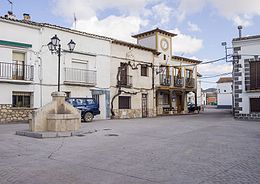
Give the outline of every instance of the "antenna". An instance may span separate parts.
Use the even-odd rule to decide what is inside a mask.
[[[239,38],[243,37],[242,36],[242,28],[244,28],[240,25],[238,26],[239,34]]]
[[[6,0],[8,1],[10,5],[10,9],[12,9],[9,11],[13,12],[13,2],[10,0]]]
[[[76,25],[77,21],[76,14],[74,12],[74,27],[75,25],[74,29],[76,29]]]

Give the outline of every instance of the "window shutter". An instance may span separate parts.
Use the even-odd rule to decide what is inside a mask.
[[[250,98],[250,108],[251,112],[260,112],[260,98]]]
[[[250,89],[252,90],[256,89],[257,85],[256,76],[256,62],[250,62]]]
[[[260,61],[256,62],[256,73],[255,71],[256,79],[256,89],[260,89]]]
[[[131,109],[131,97],[125,96],[119,96],[119,109]]]

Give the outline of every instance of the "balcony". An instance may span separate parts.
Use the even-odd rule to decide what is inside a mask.
[[[127,87],[132,87],[132,76],[128,75],[121,75],[120,78],[120,82],[119,80],[117,84],[118,86]]]
[[[0,62],[0,80],[4,80],[22,82],[30,82],[30,84],[33,80],[34,74],[34,68],[32,65],[18,64],[14,63]]]
[[[183,87],[184,85],[184,78],[182,77],[174,76],[174,86],[177,87]]]
[[[73,68],[65,68],[65,77],[64,84],[77,85],[94,86],[96,85],[96,71],[90,70],[79,69]]]
[[[195,79],[193,78],[186,78],[185,85],[187,88],[194,88],[195,86]]]
[[[165,86],[170,86],[171,84],[171,76],[170,75],[160,74],[159,79],[160,77],[160,85]]]

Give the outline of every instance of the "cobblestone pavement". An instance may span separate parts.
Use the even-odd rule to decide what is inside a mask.
[[[0,184],[6,184],[104,184],[122,184],[126,183],[141,184],[151,184],[155,183],[170,184],[238,184],[242,183],[255,184],[260,183],[260,122],[248,121],[237,121],[233,119],[230,113],[213,109],[209,109],[198,115],[176,116],[161,117],[145,119],[96,121],[92,123],[83,124],[82,131],[82,136],[64,138],[38,139],[14,135],[15,131],[27,129],[28,125],[22,124],[0,125]]]

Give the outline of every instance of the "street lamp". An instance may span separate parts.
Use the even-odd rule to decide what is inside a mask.
[[[60,64],[61,48],[60,40],[56,35],[52,37],[50,42],[47,45],[52,54],[54,53],[58,55],[58,92],[60,92]],[[76,43],[72,40],[67,44],[68,46],[71,53],[74,50]]]

